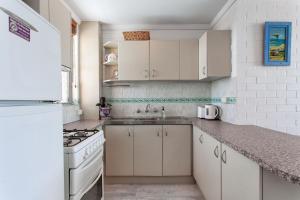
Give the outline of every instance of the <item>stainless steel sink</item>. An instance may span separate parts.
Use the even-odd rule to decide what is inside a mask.
[[[174,124],[191,124],[191,120],[189,118],[178,116],[172,116],[170,117],[163,118],[159,117],[131,117],[125,118],[127,117],[117,118],[113,118],[109,120],[106,120],[105,125],[155,125]]]

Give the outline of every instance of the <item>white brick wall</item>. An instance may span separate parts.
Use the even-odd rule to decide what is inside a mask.
[[[222,105],[223,111],[232,113],[223,115],[223,120],[239,124],[252,124],[292,134],[300,135],[300,0],[237,0],[234,4],[213,27],[215,29],[232,29],[232,55],[233,71],[232,78],[218,81],[212,84],[212,96],[229,96],[229,94],[236,94],[238,104],[230,106],[235,112],[230,112],[228,105]],[[292,64],[288,67],[269,67],[263,66],[263,29],[265,21],[290,21],[293,23],[292,38]]]

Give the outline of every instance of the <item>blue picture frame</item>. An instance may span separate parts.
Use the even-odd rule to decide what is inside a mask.
[[[267,66],[289,66],[291,63],[291,43],[292,23],[290,22],[265,22],[265,27],[264,48],[264,65]]]

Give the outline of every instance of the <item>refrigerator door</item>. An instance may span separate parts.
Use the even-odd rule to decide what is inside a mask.
[[[0,107],[0,184],[0,200],[64,200],[64,182],[63,153],[62,110],[61,105],[50,105],[25,106],[13,107]]]
[[[51,100],[55,101],[61,99],[61,82],[60,49],[60,36],[56,29],[52,27],[49,23],[21,1],[17,0],[0,0],[0,53],[1,57],[0,62],[0,100]]]

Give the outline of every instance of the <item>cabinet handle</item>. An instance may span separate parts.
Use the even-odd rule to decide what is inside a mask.
[[[216,158],[219,158],[219,146],[216,146],[214,150],[214,154]]]
[[[148,78],[149,74],[149,70],[145,69],[145,78]]]
[[[129,130],[128,132],[128,136],[130,137],[131,136],[131,132]]]
[[[152,69],[152,78],[156,77],[155,76],[155,69]]]
[[[158,130],[157,134],[158,138],[160,136],[160,132]]]
[[[165,135],[168,136],[168,133],[166,129],[165,131]]]
[[[200,143],[203,144],[203,135],[200,135],[199,140]]]
[[[222,161],[225,165],[227,161],[226,151],[227,150],[223,151],[221,158]]]

